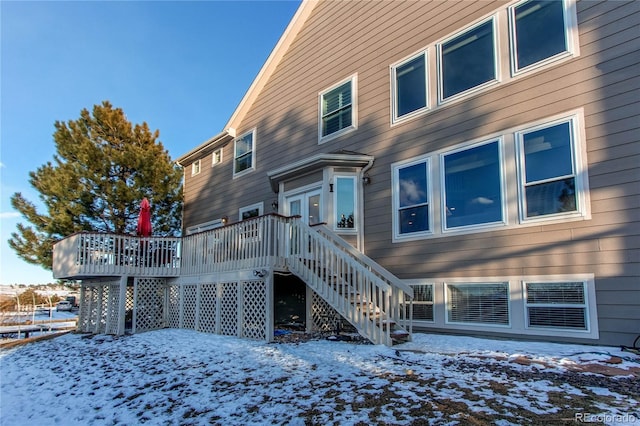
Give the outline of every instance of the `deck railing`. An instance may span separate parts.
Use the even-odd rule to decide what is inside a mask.
[[[53,250],[53,272],[54,278],[80,279],[84,277],[113,276],[161,276],[171,277],[180,275],[180,262],[181,238],[171,237],[139,237],[113,234],[82,232],[70,236],[55,244]]]

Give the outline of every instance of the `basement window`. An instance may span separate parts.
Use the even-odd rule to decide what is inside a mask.
[[[546,328],[566,330],[581,330],[588,331],[587,300],[584,282],[529,282],[525,284],[526,298],[526,320],[527,328]]]

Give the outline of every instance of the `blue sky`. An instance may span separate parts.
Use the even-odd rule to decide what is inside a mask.
[[[221,131],[260,69],[299,6],[299,1],[183,1],[55,2],[15,2],[1,0],[0,5],[1,30],[0,95],[0,180],[1,256],[0,284],[29,284],[54,282],[50,272],[22,261],[8,246],[7,241],[19,222],[28,224],[10,205],[10,195],[20,191],[30,201],[39,202],[38,194],[29,184],[29,173],[53,159],[55,148],[52,137],[55,120],[65,121],[78,119],[81,110],[108,100],[115,106],[122,108],[132,123],[147,122],[151,129],[160,131],[160,140],[174,159]]]

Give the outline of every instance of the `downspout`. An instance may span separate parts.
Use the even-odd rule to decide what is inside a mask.
[[[361,210],[359,227],[360,225],[360,232],[358,232],[358,237],[357,244],[360,251],[365,255],[364,226],[364,214],[365,210],[364,199],[364,186],[365,188],[364,178],[365,174],[372,168],[374,163],[374,159],[371,159],[366,166],[362,168],[358,174],[358,179],[362,189],[359,193],[358,202]]]

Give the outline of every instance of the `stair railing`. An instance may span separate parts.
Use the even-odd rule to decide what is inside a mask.
[[[392,328],[395,327],[411,334],[411,313],[410,304],[413,297],[413,289],[399,280],[375,262],[356,250],[339,237],[326,228],[312,228],[297,218],[291,220],[290,235],[291,239],[287,262],[290,270],[300,277],[341,315],[355,327],[359,333],[376,344],[392,345]]]

